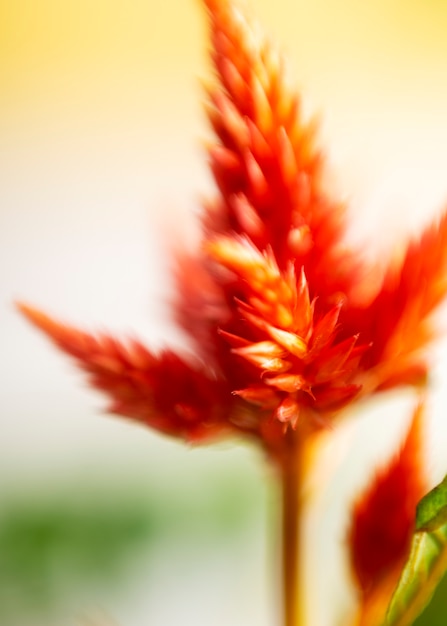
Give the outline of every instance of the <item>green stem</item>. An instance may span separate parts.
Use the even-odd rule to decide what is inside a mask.
[[[290,430],[287,434],[287,444],[282,463],[282,547],[284,626],[303,626],[303,590],[301,576],[301,552],[300,548],[301,538],[301,505],[302,469],[302,444],[299,432]]]

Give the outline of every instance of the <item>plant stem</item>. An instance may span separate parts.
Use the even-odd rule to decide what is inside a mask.
[[[301,552],[300,548],[301,534],[301,496],[303,459],[302,458],[302,437],[299,432],[289,429],[286,448],[282,461],[282,547],[284,626],[303,626],[303,611],[301,570]]]

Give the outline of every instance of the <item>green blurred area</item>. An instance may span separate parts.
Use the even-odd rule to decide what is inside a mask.
[[[262,487],[250,476],[236,475],[231,471],[226,475],[208,478],[192,493],[180,485],[156,483],[148,487],[147,482],[122,484],[116,489],[105,481],[89,485],[83,477],[41,492],[21,490],[19,494],[3,494],[0,518],[0,624],[17,625],[38,623],[71,607],[84,598],[91,588],[123,595],[129,593],[143,560],[146,568],[151,568],[151,555],[158,546],[171,544],[174,548],[186,544],[211,546],[224,543],[229,550],[238,550],[238,541],[256,521],[256,516],[265,515]],[[413,626],[445,626],[447,610],[447,577],[443,578],[431,602]]]
[[[140,569],[150,572],[153,554],[169,545],[168,560],[176,549],[186,544],[212,550],[212,545],[228,544],[228,550],[238,550],[237,544],[259,515],[264,516],[262,486],[254,484],[253,476],[237,476],[230,470],[229,475],[205,478],[199,489],[187,490],[182,483],[169,485],[159,481],[122,483],[118,487],[96,480],[93,486],[84,477],[40,491],[21,489],[14,494],[1,494],[0,525],[0,625],[51,623],[41,620],[64,614],[93,596],[92,588],[104,594],[119,594],[124,597],[131,590]]]
[[[414,626],[446,626],[447,622],[447,575],[444,576],[437,588],[430,603],[419,617],[414,623]]]

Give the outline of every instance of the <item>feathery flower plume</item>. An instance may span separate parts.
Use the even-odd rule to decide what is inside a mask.
[[[282,58],[278,51],[230,0],[206,0],[215,77],[209,88],[207,111],[216,138],[209,150],[210,166],[219,192],[203,211],[203,245],[194,258],[184,260],[177,271],[178,291],[176,310],[179,323],[191,334],[198,356],[194,361],[168,351],[156,355],[135,341],[121,342],[110,337],[90,335],[56,322],[29,306],[21,305],[21,311],[89,373],[91,383],[112,398],[111,411],[135,419],[163,432],[196,441],[225,433],[246,433],[260,439],[268,449],[279,451],[287,429],[305,421],[304,430],[319,429],[354,399],[377,390],[404,384],[422,384],[427,370],[421,351],[432,334],[428,317],[446,293],[447,240],[447,213],[409,245],[399,264],[391,260],[378,288],[371,294],[368,283],[372,272],[345,243],[345,209],[324,185],[324,160],[315,140],[315,123],[303,118],[300,100],[285,84]]]

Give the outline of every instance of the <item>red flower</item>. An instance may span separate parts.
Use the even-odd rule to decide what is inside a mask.
[[[111,411],[128,416],[164,432],[194,440],[226,432],[244,432],[260,438],[269,449],[281,446],[287,426],[295,427],[299,420],[310,429],[319,428],[356,397],[399,384],[419,384],[425,380],[426,366],[420,352],[430,337],[429,315],[446,293],[447,241],[447,214],[410,244],[400,263],[392,262],[376,285],[371,283],[372,268],[363,266],[359,254],[345,245],[345,208],[330,196],[324,182],[324,162],[315,140],[315,123],[303,119],[299,98],[286,88],[281,57],[230,0],[204,0],[208,10],[216,81],[209,88],[208,115],[217,140],[209,150],[210,166],[219,192],[203,213],[203,245],[194,258],[182,258],[177,271],[178,287],[177,318],[195,341],[196,360],[165,352],[156,355],[135,342],[121,343],[109,337],[96,337],[57,323],[31,307],[21,306],[22,312],[89,372],[91,383],[112,397]]]
[[[355,504],[349,534],[349,545],[352,570],[360,593],[360,613],[357,624],[364,626],[382,624],[385,612],[409,552],[410,544],[415,525],[416,505],[427,491],[427,479],[424,468],[423,447],[423,409],[420,405],[416,410],[408,433],[399,453],[376,476],[372,483]]]

